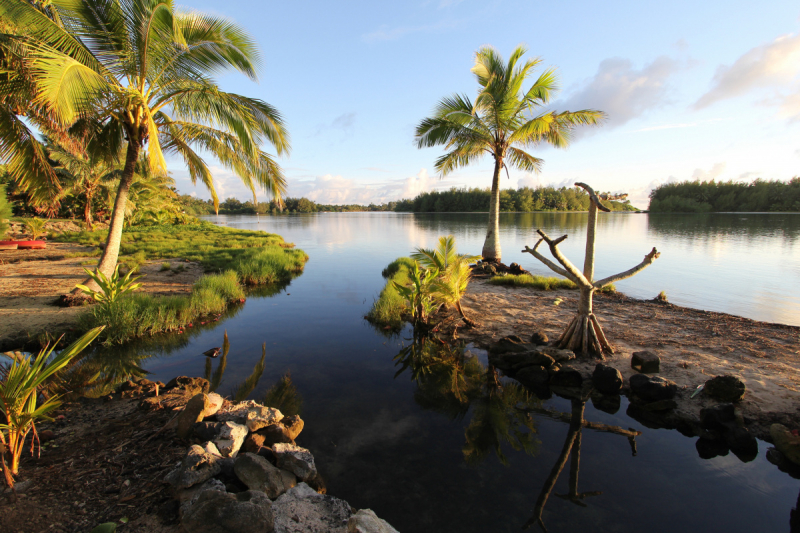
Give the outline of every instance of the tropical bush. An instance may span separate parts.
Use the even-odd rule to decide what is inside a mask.
[[[39,237],[45,234],[45,229],[46,221],[37,217],[34,217],[26,222],[25,224],[28,232],[30,232],[33,240],[38,240]]]
[[[6,192],[5,185],[0,182],[0,238],[6,234],[10,227],[8,220],[12,217],[12,206],[7,197]]]
[[[106,308],[112,304],[123,295],[139,289],[143,284],[134,282],[142,277],[131,278],[134,271],[130,270],[124,277],[120,277],[119,268],[118,264],[110,278],[98,270],[93,272],[85,268],[83,269],[96,284],[100,287],[99,291],[93,290],[86,286],[78,283],[76,287]]]

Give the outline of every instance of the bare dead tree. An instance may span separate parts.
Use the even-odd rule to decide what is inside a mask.
[[[553,240],[541,230],[536,231],[541,237],[532,250],[527,246],[521,251],[530,253],[555,272],[574,282],[580,288],[580,300],[578,312],[555,343],[559,348],[572,350],[578,354],[602,358],[604,353],[614,353],[613,348],[608,341],[597,318],[593,312],[593,295],[595,291],[616,282],[633,276],[651,264],[660,255],[655,246],[640,264],[624,272],[594,281],[595,242],[598,210],[611,211],[601,204],[601,200],[619,200],[628,195],[611,195],[605,194],[598,196],[591,187],[583,183],[575,183],[575,187],[581,187],[589,194],[590,200],[584,268],[582,273],[559,251],[558,245],[566,239],[567,235]],[[537,251],[543,241],[548,245],[553,256],[564,268],[557,265]]]

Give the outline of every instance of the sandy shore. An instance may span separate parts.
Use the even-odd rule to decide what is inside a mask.
[[[630,366],[631,353],[651,349],[661,357],[661,376],[676,382],[680,386],[678,415],[699,420],[700,409],[718,403],[701,394],[692,400],[688,398],[696,387],[715,375],[734,374],[747,385],[747,393],[739,404],[743,415],[758,436],[765,436],[769,424],[776,421],[795,427],[800,426],[800,327],[761,322],[730,315],[629,298],[621,294],[597,294],[594,300],[595,312],[616,352],[604,362],[619,369],[626,381],[635,373]],[[558,337],[578,308],[578,291],[544,291],[496,286],[478,278],[472,282],[463,301],[466,313],[481,324],[475,329],[458,328],[458,337],[479,347],[487,348],[503,336],[516,335],[527,341],[534,330],[543,331],[552,340]],[[585,375],[590,375],[598,361],[592,360],[577,361],[569,363]]]

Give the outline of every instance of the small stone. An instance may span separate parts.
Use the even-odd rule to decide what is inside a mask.
[[[177,468],[166,475],[165,480],[177,489],[187,488],[200,483],[204,482],[217,474],[221,471],[221,466],[218,462],[219,456],[198,445],[192,445],[186,455]]]
[[[349,518],[347,525],[347,533],[399,533],[394,528],[385,521],[381,519],[370,509],[361,509],[354,515]]]
[[[604,394],[614,395],[619,393],[623,384],[623,379],[621,373],[615,368],[601,363],[596,365],[595,369],[592,375],[592,382],[595,388],[600,392]]]
[[[272,508],[274,515],[274,527],[276,533],[347,533],[347,525],[349,518],[353,515],[350,505],[345,501],[331,496],[319,494],[305,483],[300,483],[282,495],[273,503]]]
[[[677,392],[677,384],[669,380],[655,376],[650,376],[646,374],[635,374],[629,378],[629,382],[632,393],[641,399],[646,402],[650,402],[662,400],[670,400],[674,398]]]
[[[181,520],[183,530],[194,533],[262,533],[274,530],[274,518],[272,510],[272,504],[265,493],[257,491],[247,491],[235,494],[213,490],[208,490],[201,493],[197,499],[186,509]]]
[[[547,335],[543,332],[538,330],[533,332],[530,339],[530,343],[538,346],[542,345],[546,345],[549,340]]]
[[[746,390],[745,384],[738,378],[732,375],[723,375],[712,378],[706,381],[704,387],[704,393],[719,401],[726,402],[736,402],[742,399]]]
[[[224,457],[235,457],[248,434],[248,430],[246,426],[230,421],[226,421],[221,426],[219,436],[214,442]]]
[[[284,417],[281,421],[281,425],[283,425],[285,429],[287,434],[291,440],[295,440],[299,435],[302,431],[304,427],[304,421],[297,415],[291,415],[293,416]]]
[[[658,355],[649,350],[634,352],[631,359],[631,368],[641,373],[646,374],[659,373],[660,369],[660,359]]]
[[[203,413],[203,418],[206,418],[215,415],[220,409],[224,403],[224,398],[220,395],[216,393],[212,392],[207,395],[209,401],[209,405]]]
[[[296,475],[298,479],[305,481],[316,474],[316,468],[313,455],[306,449],[293,444],[283,443],[276,443],[272,448],[278,467],[289,471]]]
[[[279,423],[283,417],[282,413],[277,409],[258,405],[248,410],[246,417],[246,425],[250,431],[256,431],[270,425]]]
[[[183,439],[188,438],[192,431],[194,424],[203,420],[205,410],[211,406],[208,396],[204,393],[200,393],[191,398],[177,418],[177,424],[176,433],[178,437]]]
[[[257,490],[265,492],[270,499],[274,499],[298,484],[293,474],[285,470],[275,467],[262,457],[251,453],[243,453],[236,459],[234,471],[238,479],[242,481],[250,490]]]
[[[260,446],[265,446],[270,447],[277,443],[292,443],[293,441],[286,428],[286,427],[279,423],[277,424],[272,424],[262,428],[252,435],[257,435],[261,437]]]
[[[517,335],[512,335],[499,339],[496,343],[489,347],[489,353],[496,354],[512,352],[524,352],[530,350],[531,346],[526,343]]]
[[[43,430],[38,432],[38,438],[41,443],[47,442],[56,439],[56,437],[55,433],[51,430]]]
[[[793,435],[791,431],[786,427],[780,424],[772,424],[770,428],[770,435],[776,448],[790,461],[796,465],[800,465],[800,437]]]

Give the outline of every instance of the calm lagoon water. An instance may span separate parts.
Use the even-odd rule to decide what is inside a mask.
[[[501,395],[486,392],[459,409],[433,379],[414,382],[409,369],[399,374],[394,359],[413,336],[408,328],[399,336],[387,336],[362,319],[385,282],[379,273],[391,260],[421,246],[433,246],[440,235],[455,234],[461,252],[479,253],[485,232],[486,214],[437,214],[349,213],[263,217],[209,217],[218,224],[279,233],[311,256],[302,275],[271,296],[250,296],[245,304],[211,324],[181,336],[162,336],[147,345],[131,345],[125,350],[151,356],[141,363],[157,379],[167,380],[176,375],[205,375],[207,359],[198,354],[221,343],[226,329],[232,346],[217,391],[229,395],[250,375],[261,356],[262,342],[267,346],[264,373],[248,397],[258,399],[288,370],[302,399],[305,430],[297,442],[313,451],[331,494],[347,499],[356,508],[371,508],[402,532],[518,532],[535,512],[543,487],[562,451],[571,425],[538,413],[527,419],[503,402],[513,388],[507,384]],[[613,415],[585,404],[584,420],[640,430],[635,456],[626,436],[582,429],[578,493],[591,493],[578,505],[560,495],[570,494],[570,461],[565,465],[541,513],[550,532],[789,531],[790,510],[797,504],[800,483],[765,461],[766,443],[760,442],[757,458],[745,463],[732,454],[707,460],[699,458],[694,440],[673,430],[649,429],[626,415],[626,399]],[[748,316],[754,319],[800,325],[800,215],[755,214],[671,215],[612,214],[600,216],[596,276],[600,277],[633,267],[655,245],[663,256],[640,275],[618,284],[618,289],[634,297],[651,298],[664,289],[672,303]],[[537,227],[553,236],[570,235],[561,248],[575,263],[582,264],[586,214],[502,214],[501,235],[504,263],[516,262],[535,273],[548,273],[533,257],[519,251],[535,244]],[[570,414],[571,402],[554,396],[534,406]],[[486,357],[478,350],[472,350],[474,370]],[[514,450],[520,435],[531,440],[526,449]],[[219,360],[214,360],[213,371],[220,375]]]

